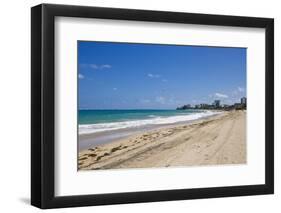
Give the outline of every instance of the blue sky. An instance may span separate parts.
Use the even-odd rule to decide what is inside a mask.
[[[241,97],[246,96],[246,48],[227,48],[191,46],[116,43],[106,42],[78,41],[78,68],[79,90],[79,109],[173,109],[180,105],[187,104],[193,105],[203,103],[212,103],[215,99],[219,99],[222,103],[231,104],[235,102],[239,102]]]

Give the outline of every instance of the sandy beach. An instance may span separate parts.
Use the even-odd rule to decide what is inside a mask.
[[[246,164],[246,111],[240,111],[232,111],[223,113],[212,117],[199,120],[186,124],[179,124],[161,128],[137,134],[109,143],[90,148],[79,152],[78,166],[78,170],[106,169],[131,168],[171,167],[175,167],[209,165],[238,164]]]

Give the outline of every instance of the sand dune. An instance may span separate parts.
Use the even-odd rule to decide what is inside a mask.
[[[206,119],[197,121],[190,124],[182,124],[150,131],[123,139],[118,141],[88,149],[79,153],[78,166],[79,170],[104,169],[131,168],[163,167],[182,166],[216,165],[219,164],[242,164],[246,163],[246,111],[231,111]]]

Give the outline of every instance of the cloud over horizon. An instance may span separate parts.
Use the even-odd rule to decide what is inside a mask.
[[[220,98],[228,98],[228,95],[220,93],[215,93],[215,95],[213,96]]]
[[[148,73],[147,76],[150,78],[160,78],[161,76],[157,74]]]
[[[111,69],[112,67],[112,65],[108,64],[99,64],[101,65],[95,64],[80,64],[81,68],[90,68],[96,70],[100,70]]]
[[[246,90],[242,87],[239,87],[236,89],[240,92],[244,92]]]
[[[89,66],[93,69],[97,69],[101,70],[104,69],[108,69],[112,68],[112,66],[108,64],[96,65],[98,64],[89,64]]]

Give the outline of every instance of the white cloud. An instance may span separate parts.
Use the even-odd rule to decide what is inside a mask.
[[[160,78],[161,76],[157,74],[154,74],[150,73],[146,75],[150,78]]]
[[[93,69],[98,69],[99,68],[98,65],[94,64],[89,64],[89,67]]]
[[[162,79],[162,82],[168,82],[168,80],[166,79]]]
[[[108,69],[112,68],[112,66],[108,64],[100,64],[102,65],[94,64],[83,64],[83,67],[89,67],[96,70]]]
[[[118,89],[115,87],[112,89],[115,91]]]
[[[79,79],[84,79],[84,75],[83,75],[79,73],[78,76]]]
[[[104,64],[99,67],[102,69],[108,69],[112,68],[112,66],[108,64]]]
[[[237,94],[241,93],[245,92],[245,88],[241,87],[236,87],[238,88],[233,91],[233,95],[239,95]]]
[[[241,87],[237,87],[232,93],[232,96],[239,96],[243,95],[244,92],[245,94],[245,88]]]
[[[228,95],[220,93],[215,93],[215,97],[222,98],[228,98]]]
[[[244,92],[246,90],[244,89],[245,88],[239,87],[237,88],[239,92]]]

